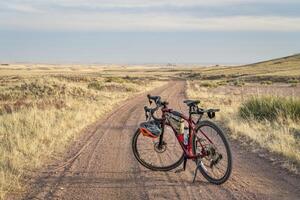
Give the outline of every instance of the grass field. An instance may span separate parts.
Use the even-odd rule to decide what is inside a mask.
[[[4,68],[0,68],[0,155],[0,200],[8,192],[16,192],[24,190],[23,178],[28,172],[39,168],[52,157],[66,148],[70,142],[76,138],[82,129],[113,109],[118,103],[138,93],[143,92],[164,84],[164,82],[152,77],[125,76],[119,73],[112,74],[107,74],[103,77],[101,71],[104,69],[76,67],[31,66],[27,67],[21,66],[12,67],[12,69]]]
[[[290,57],[284,58],[271,61],[238,67],[226,67],[222,69],[212,68],[203,72],[206,80],[193,79],[188,81],[188,89],[187,94],[190,98],[203,100],[202,106],[207,107],[217,107],[222,109],[218,119],[229,129],[232,137],[246,141],[247,145],[254,146],[258,145],[270,151],[283,156],[285,160],[282,164],[282,166],[298,174],[300,162],[300,127],[299,123],[300,115],[300,87],[299,83],[300,65],[300,55]]]
[[[0,66],[0,198],[4,198],[5,194],[9,192],[19,192],[25,189],[23,179],[28,172],[41,168],[47,161],[61,152],[77,137],[82,129],[103,116],[122,101],[134,95],[151,89],[164,84],[169,80],[182,80],[187,81],[187,94],[189,98],[200,99],[203,107],[219,107],[222,111],[218,117],[229,129],[233,138],[246,138],[250,145],[253,143],[271,151],[284,156],[287,160],[282,164],[287,168],[295,172],[300,163],[300,127],[299,123],[300,69],[300,55],[293,56],[255,64],[242,66],[213,66],[209,67],[195,66],[124,66],[110,65],[106,66],[84,65],[54,65],[32,64],[13,64]],[[267,118],[275,111],[276,115],[271,118]],[[266,115],[258,115],[263,111]]]

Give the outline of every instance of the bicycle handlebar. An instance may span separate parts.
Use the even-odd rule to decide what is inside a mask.
[[[149,102],[150,106],[152,103],[153,100],[156,104],[157,106],[160,102],[161,98],[160,96],[152,96],[149,94],[147,95]]]
[[[150,106],[151,105],[153,100],[158,108],[159,107],[168,105],[168,102],[166,101],[161,101],[161,97],[159,96],[152,96],[149,94],[147,95],[149,102]]]
[[[149,108],[146,106],[144,107],[146,119],[151,119],[151,117],[155,120],[159,120],[157,121],[163,120],[154,116],[154,112],[156,112],[161,106],[166,107],[168,104],[169,103],[165,101],[161,101],[161,97],[159,96],[152,96],[149,94],[148,93],[147,97],[149,101],[150,106],[151,105],[153,100],[155,102],[156,106],[155,108]],[[209,118],[213,118],[215,116],[215,112],[217,112],[221,110],[219,109],[202,109],[197,106],[195,107],[190,107],[190,115],[196,114],[198,115],[202,115],[206,112],[209,117]],[[149,112],[150,116],[148,114]]]
[[[154,120],[158,120],[159,121],[163,119],[156,118],[154,115],[154,111],[155,113],[159,108],[163,106],[164,107],[166,107],[168,104],[169,103],[165,101],[161,101],[161,97],[159,96],[152,96],[149,94],[148,93],[147,97],[149,101],[150,106],[151,105],[153,100],[155,102],[156,106],[155,108],[149,108],[146,106],[144,107],[146,119],[148,119],[150,117],[151,120],[151,116]],[[148,114],[149,112],[150,116]]]
[[[154,116],[154,112],[156,112],[158,110],[159,106],[158,106],[154,108],[148,108],[146,105],[144,108],[145,112],[146,120],[149,119],[151,119],[151,117],[155,120],[159,121],[162,119],[157,118]],[[148,114],[149,112],[150,116]]]

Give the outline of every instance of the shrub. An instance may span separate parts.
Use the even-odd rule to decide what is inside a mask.
[[[94,82],[90,82],[88,85],[88,88],[91,89],[101,90],[103,87],[103,83],[98,81],[92,81]]]
[[[289,82],[287,83],[295,84],[299,83],[299,80],[295,79],[291,79],[287,81]]]
[[[61,97],[66,95],[67,91],[66,85],[51,81],[35,80],[36,81],[28,82],[24,82],[19,85],[12,86],[6,89],[6,91],[0,94],[0,100],[11,100],[13,101],[21,99],[30,98],[36,98],[34,99],[53,97]]]
[[[217,82],[218,87],[219,86],[223,86],[228,84],[229,83],[225,80]]]
[[[261,85],[272,85],[273,82],[269,80],[270,81],[263,81],[262,80]]]
[[[136,92],[138,91],[136,87],[137,87],[137,85],[132,83],[125,83],[109,82],[105,82],[105,83],[97,81],[95,81],[90,83],[89,82],[88,87],[89,89],[93,89],[103,91],[109,91],[114,92],[112,91],[125,92]]]
[[[269,96],[270,97],[253,97],[244,103],[243,103],[239,109],[239,115],[243,118],[245,119],[250,118],[254,118],[254,119],[259,121],[263,120],[267,120],[272,121],[277,120],[280,118],[287,119],[291,119],[297,121],[300,119],[300,99],[289,98]]]
[[[233,84],[235,86],[240,87],[246,84],[245,83],[243,80],[241,80],[238,79],[234,81]]]
[[[47,83],[42,83],[44,82],[35,81],[37,82],[25,83],[20,86],[20,90],[25,92],[25,94],[34,95],[32,96],[38,97],[42,97],[49,96],[58,95],[62,92],[63,94],[65,91],[65,87],[60,87],[62,86],[52,83],[53,84]]]
[[[118,77],[110,77],[106,79],[106,82],[112,83],[110,82],[120,83],[120,84],[128,82],[129,81],[124,78]]]
[[[215,82],[209,81],[204,81],[206,82],[201,82],[199,85],[202,87],[206,87],[213,88],[218,86]]]

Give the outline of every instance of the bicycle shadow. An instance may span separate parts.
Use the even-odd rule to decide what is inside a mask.
[[[177,187],[198,186],[202,186],[211,185],[211,183],[204,181],[199,178],[194,184],[191,179],[185,179],[187,180],[178,179],[178,175],[174,171],[170,172],[155,172],[148,170],[144,170],[142,171],[102,171],[98,172],[76,171],[68,171],[60,181],[59,185],[67,185],[68,188],[132,188],[142,188],[146,186],[149,187],[160,187],[158,188],[167,187]],[[49,176],[45,179],[40,179],[40,183],[44,182],[44,185],[51,184],[57,181],[58,176],[54,174],[51,176]]]

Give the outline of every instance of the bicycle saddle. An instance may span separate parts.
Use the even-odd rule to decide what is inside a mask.
[[[185,100],[182,102],[186,103],[186,105],[190,107],[191,106],[195,106],[199,104],[200,102],[200,100]]]

